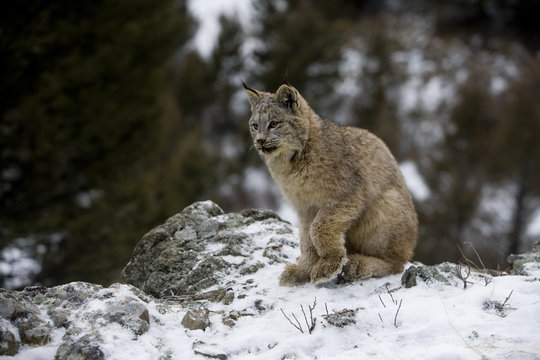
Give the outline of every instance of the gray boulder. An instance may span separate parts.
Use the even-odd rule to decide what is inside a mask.
[[[123,280],[156,297],[185,296],[196,295],[208,288],[218,285],[226,286],[222,279],[235,275],[246,275],[257,271],[265,265],[253,260],[252,254],[258,250],[262,250],[264,255],[271,263],[288,261],[287,255],[282,252],[283,245],[290,243],[290,239],[283,235],[290,235],[293,231],[290,224],[281,220],[273,211],[252,209],[237,213],[225,214],[219,206],[209,200],[193,204],[146,234],[136,246],[131,260],[122,272]],[[268,235],[265,243],[257,243],[253,241],[253,234],[261,227]]]
[[[417,285],[417,279],[421,280],[428,284],[430,284],[436,281],[446,285],[450,285],[448,278],[442,274],[439,270],[437,266],[431,266],[420,264],[416,265],[413,265],[406,269],[402,276],[401,281],[402,285],[408,288],[412,287]],[[444,263],[438,266],[442,267],[446,266],[446,271],[448,267],[448,263]]]
[[[537,240],[530,251],[522,254],[512,254],[508,256],[507,261],[511,266],[510,274],[521,275],[528,275],[527,266],[539,266],[540,260],[540,240]]]
[[[181,322],[184,327],[190,330],[195,330],[199,329],[204,330],[210,326],[210,322],[208,314],[208,310],[202,309],[198,311],[190,311],[192,310],[187,311]]]
[[[41,318],[39,308],[28,298],[24,292],[16,292],[0,289],[0,319],[3,319],[2,334],[2,339],[9,345],[1,346],[7,349],[13,349],[12,341],[18,339],[22,344],[33,345],[46,345],[49,341],[49,335],[52,329],[52,324]],[[8,353],[12,350],[4,350]]]
[[[145,303],[150,299],[138,289],[129,285],[115,284],[106,289],[99,285],[80,282],[76,282],[51,288],[30,287],[22,291],[0,290],[0,355],[16,355],[21,345],[43,346],[49,342],[53,331],[58,328],[65,328],[65,334],[56,354],[56,359],[96,359],[103,358],[103,353],[100,349],[101,339],[99,333],[101,329],[117,324],[128,330],[136,337],[145,333],[150,328],[150,316]]]
[[[70,339],[62,343],[59,347],[54,360],[104,360],[105,356],[100,347],[100,344],[102,340],[97,334],[88,334],[76,339]]]
[[[18,351],[19,347],[20,339],[17,328],[13,326],[10,322],[0,317],[0,355],[15,355]]]

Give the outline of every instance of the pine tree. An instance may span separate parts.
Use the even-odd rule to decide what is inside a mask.
[[[322,102],[330,100],[334,84],[339,77],[338,65],[341,58],[340,48],[348,38],[344,34],[344,27],[340,19],[346,12],[347,7],[343,7],[341,2],[330,4],[324,1],[291,0],[286,2],[286,6],[276,2],[267,0],[256,3],[257,21],[260,25],[256,35],[265,44],[256,50],[255,55],[262,70],[254,76],[263,88],[273,91],[287,78],[289,82],[302,91],[312,104],[320,103],[320,107],[327,106]]]
[[[481,70],[473,71],[466,82],[457,89],[457,99],[451,110],[445,129],[445,136],[442,143],[437,145],[437,150],[425,155],[429,163],[423,170],[432,193],[430,198],[418,207],[419,217],[422,224],[420,236],[427,246],[419,248],[418,255],[421,260],[428,258],[435,262],[449,260],[458,261],[461,255],[456,245],[462,246],[467,242],[478,242],[479,233],[473,228],[481,198],[482,190],[488,178],[486,174],[490,153],[490,143],[493,139],[494,123],[493,103],[489,90],[489,78]]]
[[[540,67],[537,60],[533,57],[529,57],[524,62],[521,75],[512,81],[509,87],[501,97],[499,104],[499,111],[501,122],[492,145],[495,156],[491,165],[491,175],[495,182],[513,184],[515,190],[513,194],[513,204],[508,204],[512,211],[512,215],[509,226],[508,239],[506,254],[514,254],[524,250],[523,246],[526,242],[525,236],[526,226],[540,203],[540,144],[538,140],[540,136]]]
[[[41,281],[48,284],[74,279],[106,282],[112,279],[111,269],[120,267],[127,259],[133,245],[147,224],[143,219],[155,222],[155,211],[141,216],[136,205],[141,194],[133,185],[134,175],[139,174],[140,160],[160,142],[159,134],[161,111],[160,97],[164,90],[166,61],[189,37],[193,23],[189,17],[184,2],[168,1],[158,3],[148,0],[82,3],[58,0],[51,2],[35,1],[11,4],[2,14],[0,26],[0,55],[4,73],[0,87],[2,132],[1,142],[2,182],[0,201],[1,245],[5,246],[17,238],[25,238],[33,244],[38,258],[45,248]]]

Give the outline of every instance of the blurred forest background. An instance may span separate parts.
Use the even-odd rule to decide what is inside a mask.
[[[381,1],[269,0],[254,1],[249,18],[230,15],[219,17],[220,32],[210,52],[202,54],[193,41],[199,25],[186,0],[120,0],[112,1],[30,0],[3,4],[0,13],[0,163],[0,286],[14,288],[34,283],[53,285],[79,279],[104,284],[116,281],[141,235],[194,201],[212,199],[228,212],[250,207],[283,208],[283,201],[251,146],[247,125],[249,110],[239,79],[258,89],[275,91],[287,72],[289,82],[299,89],[318,113],[336,122],[367,128],[385,140],[401,164],[421,178],[424,191],[413,191],[420,220],[419,244],[415,259],[429,264],[462,259],[458,246],[474,261],[474,247],[487,267],[504,269],[507,254],[527,249],[540,231],[532,227],[540,202],[540,0]]]

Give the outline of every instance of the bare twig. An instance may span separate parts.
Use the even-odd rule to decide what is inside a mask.
[[[297,323],[302,333],[303,333],[299,320],[297,319],[294,313],[291,313],[293,317]]]
[[[311,334],[314,329],[316,325],[316,318],[313,317],[313,311],[315,308],[317,303],[315,298],[312,306],[308,305],[309,313],[309,321],[305,311],[302,305],[300,305],[301,310],[309,333]],[[294,313],[290,313],[296,322],[296,325],[285,313],[281,307],[280,310],[286,319],[297,329],[302,333],[304,332],[299,320],[297,318]],[[328,310],[326,306],[327,315],[328,314]]]
[[[317,303],[316,302],[316,296],[314,299],[313,305],[311,306],[308,305],[308,309],[309,309],[311,325],[309,328],[309,333],[311,334],[315,327],[316,323],[316,318],[313,317],[313,311],[315,308]]]
[[[465,276],[462,272],[462,264],[459,264],[457,268],[457,274],[458,278],[462,280],[464,284],[464,288],[465,290],[467,288],[467,284],[472,284],[472,282],[466,280],[470,277],[471,271],[470,265],[467,264],[467,269],[465,272]]]
[[[460,252],[463,258],[465,263],[470,266],[478,270],[480,270],[475,262],[471,260],[465,255],[463,251],[459,245],[460,244],[456,244],[456,245]]]
[[[316,296],[314,299],[313,305],[311,306],[308,305],[308,307],[310,311],[310,315],[312,315],[312,312],[315,308],[317,304],[316,300]]]
[[[282,308],[280,308],[281,311],[284,316],[289,322],[289,323],[297,329],[302,333],[304,333],[303,329],[302,328],[300,323],[294,314],[295,313],[291,313],[295,320],[296,320],[297,324],[294,324],[291,320],[284,312]]]
[[[306,314],[302,305],[301,306],[301,310],[304,316],[305,322],[309,333],[311,334],[315,327],[316,321],[317,320],[313,318],[312,313],[312,309],[309,305],[308,307],[310,310],[310,318],[309,323]]]
[[[384,323],[382,318],[379,312],[378,314],[379,318],[382,324],[383,323]]]
[[[399,303],[399,305],[394,318],[394,325],[397,329],[397,317],[401,307],[402,303],[402,298]]]
[[[386,307],[386,306],[381,297],[379,293],[378,297],[380,301],[384,307],[385,309]]]
[[[329,316],[329,311],[328,310],[327,303],[325,302],[326,316]]]
[[[469,245],[472,249],[476,255],[481,265],[483,270],[486,271],[486,268],[480,256],[474,247],[472,243],[473,242],[466,242],[465,244]]]
[[[305,320],[306,325],[308,329],[310,328],[310,324],[308,322],[306,314],[302,305],[300,305],[301,309],[302,312]],[[310,332],[311,334],[311,331]]]
[[[388,287],[388,284],[385,285],[385,286],[388,293],[393,303],[397,305],[397,301],[393,298],[393,296],[390,291]]]
[[[309,313],[310,316],[309,323],[306,314],[302,305],[301,304],[301,308],[309,333],[311,334],[315,327],[316,323],[316,318],[313,317],[313,310],[315,309],[316,305],[316,297],[312,306],[308,305]]]
[[[501,306],[504,307],[505,305],[508,301],[513,293],[513,290],[511,290],[511,291],[508,296],[507,296],[505,300],[502,304]]]

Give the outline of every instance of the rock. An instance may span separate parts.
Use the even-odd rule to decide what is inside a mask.
[[[512,309],[510,305],[511,304],[507,304],[508,298],[503,302],[496,300],[484,300],[482,309],[486,311],[494,313],[499,316],[502,317],[506,317],[508,312]]]
[[[512,254],[507,257],[507,262],[511,265],[511,269],[510,273],[516,275],[528,275],[525,265],[529,263],[540,263],[540,240],[537,240],[530,251],[522,254]]]
[[[323,318],[330,324],[340,328],[352,324],[356,324],[356,319],[355,321],[356,314],[358,310],[344,309],[340,311],[335,311],[331,314],[323,315]]]
[[[53,330],[60,327],[65,329],[65,334],[57,354],[58,359],[85,359],[104,358],[101,349],[99,331],[116,323],[132,332],[135,337],[143,334],[150,329],[150,315],[145,303],[150,299],[138,289],[130,285],[114,284],[107,289],[99,285],[80,282],[74,282],[51,288],[36,287],[28,288],[22,291],[0,290],[0,352],[6,355],[16,353],[21,344],[36,346],[43,346],[50,341]]]
[[[260,221],[268,219],[274,219],[278,220],[283,221],[276,213],[270,210],[266,209],[245,209],[247,210],[243,210],[240,214],[244,217],[248,217],[252,218],[257,221]]]
[[[68,326],[68,318],[70,313],[69,310],[60,308],[51,308],[47,311],[48,317],[52,320],[55,327],[64,327]]]
[[[37,306],[32,303],[25,297],[25,293],[3,290],[0,293],[0,317],[10,322],[13,326],[17,328],[21,343],[31,345],[43,345],[49,342],[49,335],[52,329],[51,325],[46,321],[40,318],[40,312]]]
[[[200,355],[212,359],[226,360],[228,359],[227,355],[221,352],[216,348],[216,344],[208,344],[202,341],[197,341],[193,343],[192,347],[195,354]]]
[[[7,296],[9,295],[8,291],[2,290],[0,290],[0,317],[4,318],[5,319],[11,319],[12,315],[15,311],[15,307],[14,300]]]
[[[287,353],[282,356],[281,359],[282,360],[294,360],[298,359],[298,355],[295,353],[294,353],[290,352],[292,353]]]
[[[234,292],[231,290],[227,290],[225,294],[221,300],[222,303],[226,305],[230,305],[234,300],[235,296]]]
[[[141,335],[148,331],[150,327],[150,322],[149,313],[146,307],[139,302],[133,301],[131,299],[121,298],[119,299],[115,299],[107,304],[104,312],[100,312],[95,315],[94,321],[102,320],[106,323],[116,323],[131,330],[136,335]]]
[[[288,257],[283,251],[283,246],[288,240],[284,234],[292,234],[292,226],[282,220],[273,211],[253,209],[241,212],[225,214],[219,206],[210,201],[196,203],[186,208],[182,212],[171,217],[163,224],[147,233],[136,246],[132,258],[122,272],[123,280],[156,297],[186,296],[198,294],[211,287],[218,285],[225,285],[222,280],[227,276],[233,274],[240,276],[257,272],[265,265],[253,259],[253,252],[259,249],[263,251],[263,256],[272,263],[288,261]],[[268,234],[264,244],[255,244],[253,240],[254,232],[261,230]]]
[[[62,343],[59,347],[54,360],[104,360],[105,356],[100,347],[101,340],[97,334],[88,334],[76,340]]]
[[[24,326],[19,327],[19,331],[22,343],[32,345],[43,345],[47,344],[50,340],[50,334],[53,328],[47,324],[45,324],[41,321],[37,322],[28,322],[24,324]]]
[[[181,324],[186,328],[190,330],[204,330],[210,326],[210,323],[208,315],[208,310],[202,309],[197,311],[193,311],[189,310],[182,319]]]
[[[38,310],[34,304],[28,302],[23,295],[17,292],[0,289],[0,317],[11,321],[17,323],[21,323],[33,317],[37,314]]]
[[[403,274],[401,280],[402,285],[408,288],[412,287],[417,285],[417,277],[427,283],[425,284],[430,284],[436,281],[440,282],[446,285],[450,285],[449,280],[440,272],[436,266],[419,265],[417,266],[413,265],[408,268]]]
[[[45,293],[29,294],[35,302],[54,307],[64,308],[69,308],[79,306],[86,302],[90,298],[91,298],[99,291],[103,289],[103,286],[84,282],[73,282],[67,284],[58,286],[48,289]]]
[[[16,328],[11,324],[7,320],[0,318],[0,355],[5,355],[12,356],[18,353],[20,339],[18,339],[18,332]]]
[[[250,317],[254,316],[254,314],[245,312],[232,311],[223,315],[222,319],[222,323],[227,326],[230,327],[234,327],[237,321],[242,317]]]
[[[402,285],[406,288],[410,288],[416,286],[417,284],[416,277],[417,279],[418,271],[416,266],[410,266],[402,275],[401,281]]]

